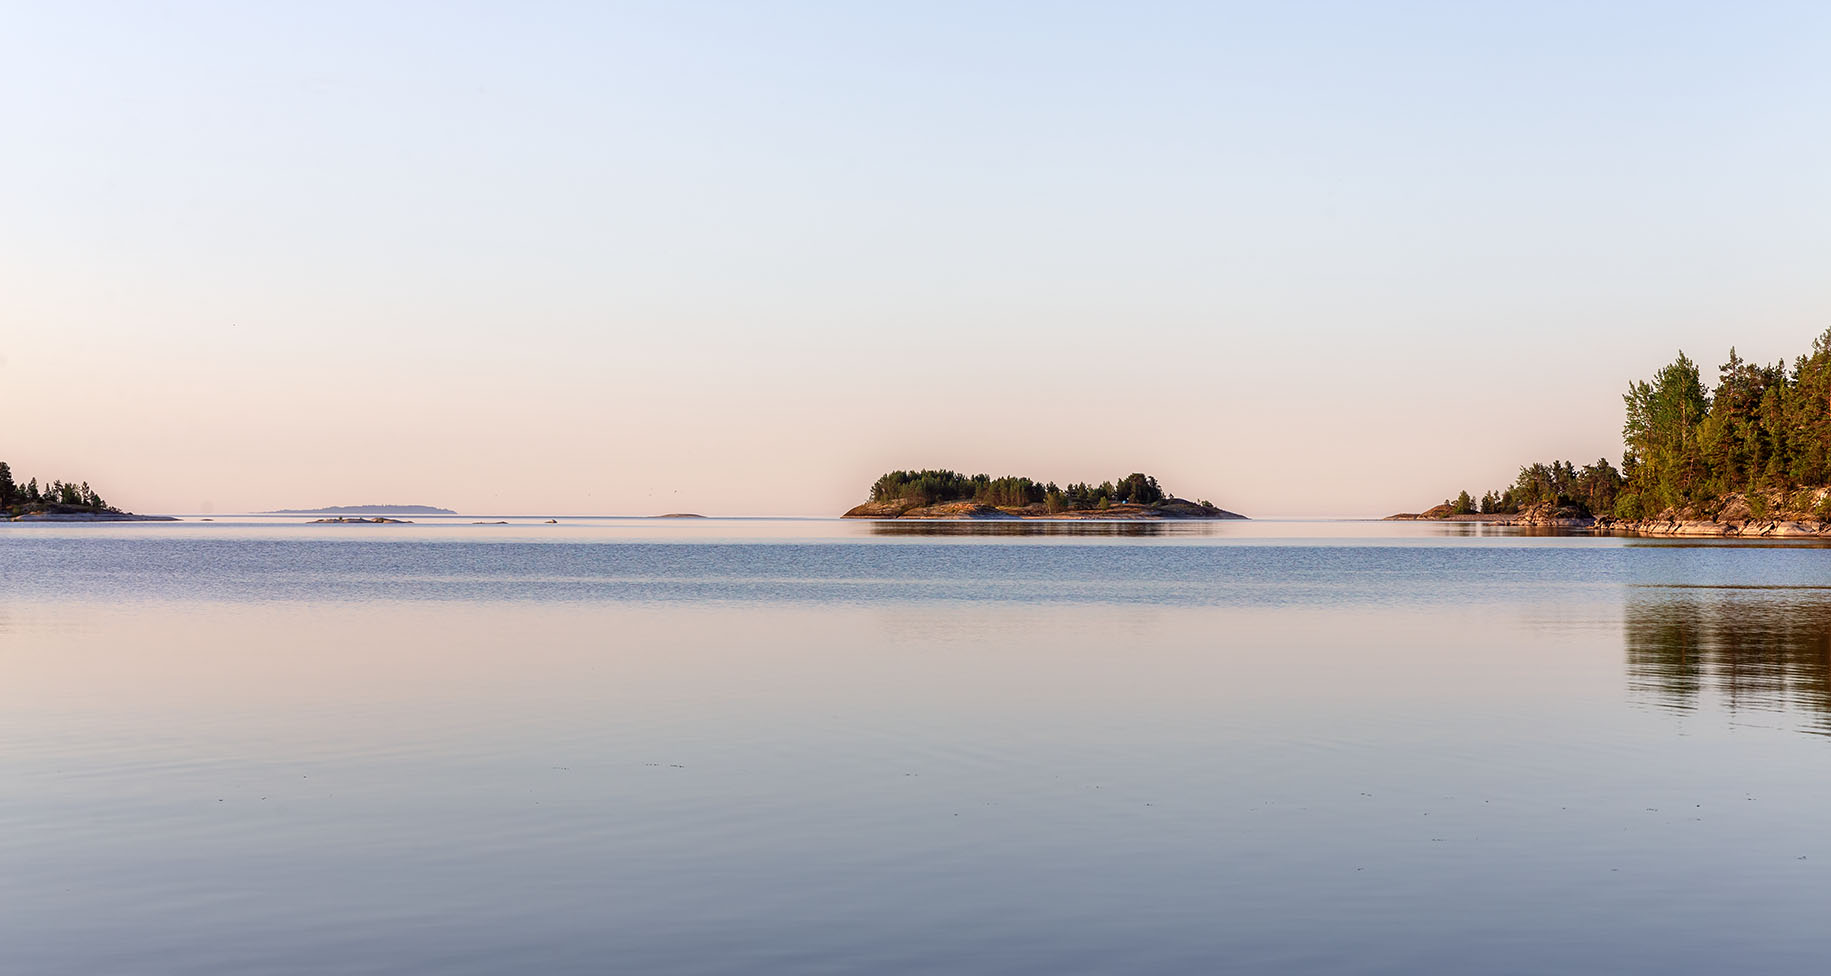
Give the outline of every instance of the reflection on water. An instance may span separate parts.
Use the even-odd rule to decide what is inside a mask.
[[[1157,521],[1032,520],[895,520],[869,522],[871,535],[897,537],[930,536],[971,536],[1030,537],[1065,536],[1096,537],[1141,537],[1171,534],[1184,535],[1212,535],[1212,522],[1198,521],[1169,523]]]
[[[1673,543],[1410,523],[877,523],[601,520],[577,525],[22,524],[0,529],[0,970],[39,976],[285,973],[874,973],[1459,972],[1493,959],[1511,972],[1818,972],[1831,945],[1818,908],[1831,883],[1831,779],[1822,776],[1830,730],[1831,550],[1729,542]]]
[[[1831,733],[1831,588],[1646,586],[1630,588],[1624,623],[1629,688],[1663,707],[1689,710],[1714,703],[1732,710],[1797,711],[1811,732]]]

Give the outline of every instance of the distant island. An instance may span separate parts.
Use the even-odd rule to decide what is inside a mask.
[[[385,515],[454,515],[459,514],[451,509],[420,505],[356,505],[352,506],[334,506],[311,509],[293,509],[279,510],[257,513],[267,515],[339,515],[362,514]]]
[[[1653,535],[1768,537],[1785,536],[1831,536],[1831,329],[1789,367],[1783,360],[1766,366],[1742,360],[1732,346],[1712,391],[1702,381],[1698,365],[1683,353],[1648,380],[1631,383],[1625,395],[1624,455],[1619,471],[1604,458],[1578,469],[1569,460],[1526,465],[1513,484],[1473,499],[1467,491],[1423,511],[1388,518],[1484,522]]]
[[[1063,487],[1016,476],[993,478],[984,474],[968,476],[944,468],[886,472],[871,485],[867,501],[847,511],[842,517],[868,519],[1245,519],[1203,500],[1191,501],[1174,497],[1163,490],[1155,478],[1139,472],[1097,486],[1078,482]]]
[[[123,511],[107,503],[85,482],[48,481],[42,488],[37,478],[30,478],[25,486],[18,485],[8,463],[0,460],[0,520],[21,521],[176,521],[171,516],[143,516]]]

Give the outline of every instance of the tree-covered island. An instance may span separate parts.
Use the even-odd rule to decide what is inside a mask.
[[[1704,383],[1699,366],[1682,352],[1650,379],[1631,383],[1625,394],[1624,453],[1619,471],[1604,458],[1578,469],[1565,460],[1524,466],[1513,484],[1475,498],[1466,491],[1420,514],[1394,518],[1454,519],[1682,535],[1831,535],[1831,329],[1816,338],[1809,354],[1767,365],[1747,362],[1732,347],[1712,389]]]
[[[844,517],[878,519],[909,518],[968,519],[1054,518],[1059,519],[1245,519],[1203,500],[1178,499],[1164,490],[1154,477],[1138,472],[1102,484],[1074,483],[1063,486],[1016,476],[993,478],[985,474],[967,475],[944,469],[896,470],[880,476],[870,487],[868,501],[846,512]]]

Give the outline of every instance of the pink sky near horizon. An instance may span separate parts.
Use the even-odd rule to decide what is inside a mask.
[[[1685,349],[1712,375],[1732,344],[1750,360],[1792,359],[1831,323],[1831,134],[1819,122],[1831,88],[1831,12],[1806,3],[1736,9],[1545,7],[1164,5],[1153,13],[983,5],[892,11],[783,5],[751,8],[544,6],[540,18],[442,7],[254,9],[206,4],[25,11],[0,45],[0,223],[0,455],[20,477],[85,479],[111,501],[138,512],[221,513],[361,503],[431,504],[479,514],[837,515],[885,469],[930,466],[1069,482],[1151,472],[1172,491],[1250,515],[1383,515],[1502,485],[1528,460],[1620,458],[1621,392]]]

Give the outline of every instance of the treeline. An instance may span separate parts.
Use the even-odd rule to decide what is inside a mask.
[[[1810,353],[1797,357],[1789,369],[1783,360],[1766,366],[1745,361],[1731,348],[1728,361],[1719,367],[1715,390],[1706,389],[1697,365],[1682,353],[1650,380],[1632,384],[1624,398],[1626,407],[1624,472],[1630,484],[1621,501],[1637,517],[1688,506],[1740,491],[1753,502],[1771,494],[1831,484],[1831,329],[1815,339]]]
[[[87,482],[78,483],[51,481],[41,488],[37,478],[32,478],[23,486],[17,485],[8,462],[0,461],[0,510],[11,512],[34,504],[51,504],[83,507],[105,512],[118,512],[91,489]]]
[[[1024,507],[1039,505],[1052,512],[1105,508],[1117,504],[1153,505],[1170,497],[1152,476],[1135,472],[1115,481],[1107,481],[1100,484],[1074,483],[1065,486],[1012,476],[993,478],[985,474],[967,475],[944,469],[927,469],[916,471],[895,471],[884,474],[871,485],[869,496],[872,502],[902,502],[924,505],[960,501],[970,501],[996,507]]]
[[[1548,464],[1536,463],[1522,467],[1515,482],[1504,488],[1487,492],[1475,500],[1464,490],[1455,500],[1443,502],[1455,514],[1515,514],[1546,503],[1555,507],[1574,507],[1586,513],[1606,514],[1614,511],[1625,482],[1624,475],[1605,459],[1598,460],[1579,469],[1572,462],[1555,460]]]
[[[1457,513],[1511,514],[1542,503],[1574,506],[1590,514],[1631,520],[1656,516],[1662,512],[1707,507],[1731,494],[1743,494],[1755,516],[1766,514],[1773,498],[1784,507],[1831,519],[1831,494],[1816,503],[1803,491],[1831,484],[1831,329],[1815,339],[1810,354],[1765,365],[1743,360],[1732,346],[1727,361],[1718,367],[1715,388],[1706,385],[1698,365],[1683,353],[1648,380],[1633,382],[1625,393],[1624,456],[1619,472],[1603,459],[1577,470],[1567,461],[1523,467],[1515,484],[1473,500],[1466,491],[1448,505]]]

